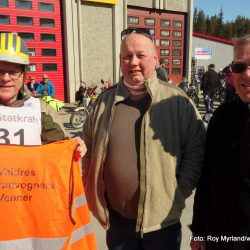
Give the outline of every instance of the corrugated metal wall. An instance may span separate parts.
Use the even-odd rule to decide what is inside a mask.
[[[233,45],[228,44],[210,40],[194,36],[193,35],[192,55],[193,58],[195,55],[195,48],[208,48],[212,49],[212,55],[211,59],[197,59],[197,66],[203,66],[207,71],[207,66],[212,63],[214,63],[216,67],[215,70],[218,71],[226,66],[232,61],[233,57]]]

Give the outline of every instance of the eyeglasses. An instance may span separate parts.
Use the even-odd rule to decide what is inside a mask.
[[[9,76],[12,80],[16,80],[20,78],[23,72],[11,70],[9,71],[4,70],[0,70],[0,76],[1,80],[5,75],[7,72]]]
[[[142,34],[143,35],[147,37],[153,41],[151,34],[150,29],[146,28],[128,28],[124,30],[121,33],[121,40],[122,40],[127,36],[132,33]]]
[[[234,63],[232,63],[231,68],[233,73],[240,73],[244,72],[247,68],[250,68],[250,65],[244,63],[236,62]]]

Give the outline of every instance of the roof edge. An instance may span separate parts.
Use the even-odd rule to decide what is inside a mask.
[[[224,43],[231,45],[234,45],[235,43],[235,42],[228,40],[220,38],[219,38],[212,36],[208,35],[195,32],[193,32],[193,36],[199,37],[210,40],[219,42]]]

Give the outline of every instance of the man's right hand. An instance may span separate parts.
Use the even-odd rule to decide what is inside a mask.
[[[190,243],[191,250],[205,250],[206,248],[205,241],[196,241],[192,239]]]

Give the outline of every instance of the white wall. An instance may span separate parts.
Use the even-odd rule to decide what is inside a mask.
[[[195,55],[195,48],[211,48],[212,50],[212,55],[211,59],[206,60],[204,59],[197,59],[197,66],[203,66],[207,71],[207,66],[212,63],[214,63],[216,67],[215,70],[218,71],[228,65],[233,59],[233,45],[223,43],[206,39],[194,36],[193,35],[192,53],[192,57],[196,56]]]

